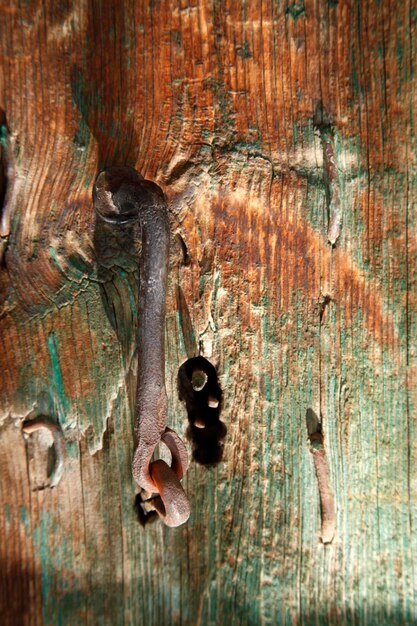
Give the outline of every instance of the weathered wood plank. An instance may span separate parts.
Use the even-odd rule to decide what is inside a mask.
[[[5,198],[11,226],[0,275],[3,296],[0,315],[1,363],[0,549],[2,622],[13,624],[412,624],[417,621],[416,532],[417,515],[416,378],[416,140],[414,112],[417,101],[415,66],[417,3],[367,0],[254,2],[161,0],[157,2],[16,0],[0,6],[0,106],[6,119],[0,138],[14,156],[14,175]],[[179,248],[172,255],[166,329],[170,425],[184,434],[188,420],[177,398],[176,377],[190,342],[180,322],[177,293],[181,286],[197,342],[219,370],[224,396],[223,418],[228,428],[223,462],[210,471],[193,463],[184,482],[193,507],[189,523],[178,529],[138,525],[133,508],[135,489],[131,475],[139,243],[127,235],[113,236],[94,220],[91,187],[100,167],[127,163],[162,186],[169,200],[173,230],[184,240],[191,263],[183,265]],[[320,542],[320,501],[306,423],[307,410],[313,410],[321,420],[336,510],[336,535],[328,546]],[[20,430],[21,419],[45,412],[62,425],[68,451],[64,476],[58,488],[32,491],[42,480],[49,441],[41,436],[25,441]],[[328,243],[329,223],[336,212],[343,217],[335,247]]]

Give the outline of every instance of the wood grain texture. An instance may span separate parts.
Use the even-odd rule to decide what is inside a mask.
[[[228,0],[12,0],[0,4],[0,98],[3,154],[13,153],[14,172],[6,196],[11,225],[1,270],[0,604],[3,624],[276,625],[415,624],[417,620],[416,217],[417,4],[415,0],[259,0],[247,3]],[[222,416],[228,427],[223,462],[210,471],[193,463],[184,482],[193,510],[188,524],[173,531],[156,524],[141,529],[133,512],[135,489],[131,475],[139,241],[130,234],[112,234],[95,220],[91,199],[92,181],[101,167],[128,164],[162,186],[169,200],[173,233],[180,232],[190,258],[187,265],[178,246],[171,259],[166,327],[169,425],[184,434],[188,419],[177,397],[176,376],[194,334],[205,356],[217,366],[225,400]],[[26,443],[20,430],[22,418],[49,413],[64,429],[67,453],[64,477],[57,488],[34,491],[49,444],[40,438]],[[320,417],[336,513],[336,535],[329,545],[320,543],[320,499],[306,421],[308,409]],[[328,243],[329,223],[336,212],[343,219],[335,247]],[[185,297],[192,329],[180,326],[186,312],[178,310],[178,285]]]

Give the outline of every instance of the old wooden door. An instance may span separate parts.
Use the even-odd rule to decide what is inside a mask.
[[[0,3],[1,209],[1,341],[0,566],[1,624],[263,625],[274,624],[413,624],[417,622],[416,321],[416,124],[417,4],[415,0],[148,0],[4,0]],[[193,509],[189,523],[173,531],[158,523],[141,528],[133,508],[135,489],[130,470],[133,447],[133,408],[137,362],[135,351],[139,242],[103,239],[91,202],[92,185],[100,168],[127,163],[162,186],[170,203],[173,242],[166,323],[169,423],[183,435],[188,421],[175,389],[178,367],[186,360],[193,334],[203,354],[217,367],[224,397],[222,418],[228,428],[222,462],[211,470],[193,463],[184,482]],[[23,436],[22,421],[46,413],[61,426],[65,441],[66,457],[63,478],[54,489],[47,487],[48,439],[45,433]],[[335,510],[328,530],[322,530],[319,487]]]

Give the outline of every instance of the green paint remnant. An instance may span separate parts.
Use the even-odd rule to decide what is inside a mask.
[[[243,59],[247,59],[252,58],[252,55],[250,51],[249,43],[246,40],[243,45],[238,47],[237,50],[237,54]]]
[[[74,441],[66,441],[66,456],[74,459],[78,459],[79,457],[79,451],[78,442]]]
[[[21,524],[25,527],[25,531],[29,531],[30,526],[28,513],[26,507],[22,505],[19,508],[19,517]]]
[[[286,11],[286,15],[290,15],[294,20],[298,19],[301,15],[305,14],[305,9],[304,2],[295,2],[295,3],[287,7]]]
[[[50,599],[50,595],[49,591],[50,587],[50,577],[54,571],[52,555],[49,545],[48,539],[50,527],[50,513],[42,510],[41,517],[40,527],[35,528],[33,533],[35,546],[37,547],[39,559],[41,564],[41,576],[42,598],[42,607],[44,622],[49,624],[48,616],[48,609],[52,609],[48,604]]]
[[[9,504],[5,504],[4,507],[4,512],[5,518],[7,523],[10,524],[12,519],[12,512],[11,508]]]
[[[55,264],[61,273],[65,276],[67,276],[66,275],[63,268],[60,263],[59,258],[58,260],[58,255],[54,247],[50,246],[49,249],[49,251]]]
[[[59,359],[55,334],[51,333],[48,338],[48,350],[52,366],[52,384],[50,389],[52,397],[56,397],[60,424],[65,424],[66,418],[69,412],[70,404],[65,392]]]
[[[211,90],[217,101],[216,105],[219,111],[221,119],[221,126],[225,130],[233,130],[235,126],[233,108],[230,95],[222,81],[211,77],[209,77],[203,80],[203,89],[207,89]]]
[[[32,243],[33,247],[30,255],[29,260],[32,261],[37,259],[39,254],[39,245],[41,242],[42,241],[35,237],[34,239],[33,237]]]
[[[209,279],[211,278],[205,275],[200,275],[198,279],[198,288],[199,298],[201,299],[202,297],[207,283]]]
[[[173,33],[173,39],[176,44],[180,46],[181,44],[181,39],[180,35],[178,31],[174,30]]]
[[[328,0],[328,3],[331,8],[336,8],[338,6],[339,0]]]
[[[402,67],[403,61],[403,49],[402,40],[399,38],[398,37],[396,44],[396,54],[399,67]]]
[[[298,126],[296,122],[293,122],[292,126],[293,136],[293,140],[294,144],[297,144],[299,141],[299,130]]]
[[[177,333],[179,345],[179,352],[184,355],[186,355],[186,350],[182,331],[181,316],[180,311],[176,311],[176,315]]]
[[[6,125],[1,123],[0,128],[0,146],[1,146],[3,150],[7,150],[8,146],[8,130]]]
[[[351,56],[352,74],[352,85],[353,91],[356,95],[360,93],[360,88],[357,71],[356,64],[355,50],[352,48]]]
[[[73,142],[78,148],[83,149],[88,145],[90,136],[89,129],[89,117],[90,107],[92,107],[91,86],[88,89],[81,70],[77,69],[71,76],[71,88],[73,101],[80,113],[79,127],[74,136]],[[99,107],[99,99],[97,96],[95,104]]]
[[[123,280],[125,280],[128,293],[129,301],[132,313],[136,318],[137,315],[137,300],[134,293],[133,292],[132,287],[129,281],[129,277],[128,273],[124,270],[120,270],[119,269],[118,274]]]
[[[89,186],[91,181],[91,176],[89,175],[87,175],[83,184],[83,186],[86,190]]]
[[[68,259],[68,261],[69,265],[83,275],[83,276],[89,274],[91,270],[91,268],[81,256],[77,255],[71,255]]]
[[[265,399],[269,402],[272,398],[271,385],[271,381],[268,374],[268,364],[270,360],[269,351],[269,337],[268,320],[268,316],[265,314],[262,319],[262,336],[263,340],[264,352],[263,356],[265,365],[266,376],[264,378],[264,395]]]

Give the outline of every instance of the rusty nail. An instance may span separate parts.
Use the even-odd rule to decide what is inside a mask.
[[[317,480],[321,509],[321,539],[324,544],[331,543],[334,537],[336,528],[334,496],[330,484],[330,473],[324,445],[324,439],[321,422],[313,409],[309,408],[306,414],[307,429],[310,442],[310,448],[313,458]]]

